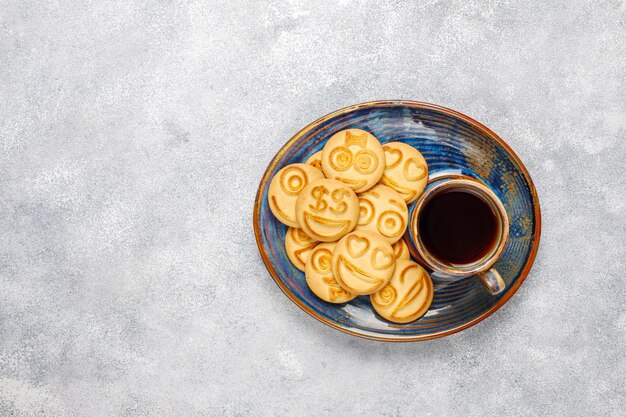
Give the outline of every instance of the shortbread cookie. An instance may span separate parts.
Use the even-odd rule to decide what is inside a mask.
[[[408,204],[416,200],[422,193],[428,181],[428,168],[425,159],[419,151],[411,146],[401,142],[388,142],[383,146],[386,162],[386,166],[382,177],[380,181],[400,194]]]
[[[410,252],[408,247],[404,240],[405,239],[400,239],[394,244],[392,246],[396,260],[410,260]]]
[[[313,166],[321,171],[322,169],[321,163],[322,151],[317,152],[307,159],[306,164]]]
[[[332,252],[337,242],[330,243],[322,243],[316,246],[311,252],[306,264],[305,274],[307,283],[312,292],[317,296],[325,301],[332,303],[343,303],[351,300],[355,298],[357,294],[351,294],[337,284],[332,272]]]
[[[373,307],[377,313],[387,320],[397,323],[406,323],[414,321],[426,313],[432,302],[434,294],[434,289],[432,281],[427,272],[419,265],[412,261],[400,260],[396,262],[395,270],[390,282],[378,292],[370,295],[370,299]]]
[[[301,271],[305,271],[305,265],[309,255],[318,242],[307,235],[302,229],[296,228],[289,228],[285,236],[285,247],[287,255],[296,268],[300,269]]]
[[[336,241],[354,229],[357,223],[359,212],[358,198],[352,189],[345,183],[330,179],[320,179],[304,188],[298,197],[296,207],[296,216],[297,222],[304,232],[314,239],[325,242],[331,242]]]
[[[328,178],[337,179],[350,185],[357,193],[362,192],[374,186],[380,179],[385,168],[385,157],[383,149],[380,143],[371,133],[358,129],[348,129],[336,133],[328,140],[323,149],[321,162],[324,175]]]
[[[408,211],[407,206],[401,195],[385,185],[377,184],[376,186],[358,195],[360,207],[360,213],[358,223],[355,230],[366,230],[382,234],[391,245],[401,239],[406,230],[408,223]]]
[[[296,201],[299,194],[307,185],[313,182],[324,178],[322,172],[310,165],[298,163],[289,165],[278,171],[271,181],[268,192],[268,200],[270,208],[275,217],[282,223],[291,227],[298,227],[295,213]]]
[[[362,295],[374,293],[385,286],[391,278],[395,267],[395,259],[392,247],[385,238],[378,234],[367,231],[354,231],[340,240],[333,251],[332,266],[334,277],[341,287],[351,293]]]

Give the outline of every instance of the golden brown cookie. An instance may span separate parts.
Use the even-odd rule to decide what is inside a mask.
[[[305,265],[309,255],[318,242],[307,235],[302,229],[290,227],[285,236],[285,247],[287,255],[296,268],[300,269],[301,271],[305,271]]]
[[[317,152],[307,159],[306,164],[313,166],[321,171],[322,170],[321,161],[322,151]]]
[[[337,242],[323,243],[318,245],[312,250],[306,264],[305,274],[307,283],[312,292],[317,296],[325,301],[332,303],[343,303],[351,300],[356,297],[356,294],[352,294],[340,287],[334,278],[332,271],[332,252]]]
[[[408,204],[416,200],[422,193],[428,181],[428,169],[426,161],[420,152],[411,146],[401,142],[388,142],[383,147],[385,155],[386,165],[383,175],[380,181],[400,194]]]
[[[282,223],[291,227],[298,227],[295,214],[296,201],[299,194],[308,184],[317,180],[324,178],[322,172],[312,166],[304,164],[298,163],[289,165],[279,170],[271,180],[268,192],[268,200],[270,208],[275,217]]]
[[[396,262],[395,270],[389,283],[379,291],[369,296],[373,307],[377,313],[387,320],[397,323],[406,323],[414,321],[426,313],[432,302],[434,294],[434,289],[432,281],[427,272],[419,265],[412,261],[404,260],[400,260]]]
[[[328,140],[323,149],[321,162],[324,175],[328,178],[337,179],[350,185],[357,193],[362,192],[374,186],[380,179],[385,168],[385,157],[383,149],[380,143],[374,136],[367,132],[359,129],[348,129],[336,133]]]
[[[408,211],[407,206],[401,195],[390,188],[379,183],[372,188],[358,195],[360,207],[360,213],[358,223],[355,230],[366,230],[381,234],[392,244],[401,239],[406,230],[408,223]]]
[[[354,231],[340,240],[333,251],[332,266],[334,277],[341,287],[351,293],[362,295],[373,293],[384,287],[390,281],[395,265],[395,259],[392,247],[385,238],[378,234],[367,231]]]
[[[394,244],[392,246],[396,260],[410,260],[410,252],[408,247],[404,240],[405,239],[400,239]]]
[[[352,189],[346,184],[336,180],[328,179],[320,179],[304,188],[298,197],[296,207],[296,218],[299,225],[306,233],[314,239],[325,242],[332,242],[337,240],[354,229],[357,223],[359,212],[358,198]]]

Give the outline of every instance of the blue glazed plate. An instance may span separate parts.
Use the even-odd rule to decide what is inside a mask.
[[[524,165],[506,143],[486,127],[461,113],[437,105],[407,101],[378,101],[355,105],[337,111],[312,122],[287,142],[270,163],[260,183],[255,203],[254,228],[260,254],[273,279],[288,297],[307,313],[329,326],[352,335],[384,341],[418,341],[445,336],[472,326],[495,312],[516,292],[530,270],[538,248],[541,227],[539,202],[535,188]],[[490,296],[476,277],[470,277],[455,281],[435,281],[434,300],[428,312],[414,323],[397,324],[386,321],[374,312],[369,302],[369,296],[359,297],[346,304],[330,304],[319,299],[308,289],[304,274],[291,264],[284,249],[284,239],[287,228],[275,219],[269,208],[267,196],[270,181],[277,171],[288,164],[304,162],[313,154],[322,149],[326,141],[337,131],[350,128],[359,128],[370,132],[382,142],[402,141],[418,149],[427,160],[430,180],[445,175],[473,177],[487,184],[498,196],[506,208],[510,222],[510,235],[505,250],[495,266],[506,283],[506,290],[497,296]],[[411,242],[408,234],[404,239]]]

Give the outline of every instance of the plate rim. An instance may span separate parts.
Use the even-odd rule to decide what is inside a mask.
[[[424,102],[408,100],[378,100],[360,103],[341,108],[325,115],[311,122],[301,129],[288,140],[275,155],[267,167],[259,183],[255,199],[253,215],[254,234],[259,252],[266,268],[277,285],[290,300],[310,316],[330,327],[350,335],[371,340],[390,342],[409,342],[431,340],[447,336],[459,332],[475,325],[489,317],[503,306],[517,291],[526,278],[532,267],[538,251],[541,234],[541,215],[540,204],[536,188],[525,165],[511,147],[493,131],[481,123],[462,113],[440,105]],[[319,315],[301,302],[282,282],[274,266],[263,249],[261,238],[260,213],[262,197],[262,191],[270,180],[269,174],[274,168],[279,160],[302,136],[328,119],[363,108],[374,107],[392,107],[395,106],[405,106],[416,109],[434,110],[461,119],[487,136],[496,141],[508,151],[519,167],[530,188],[533,204],[535,218],[534,239],[530,254],[516,282],[498,302],[481,314],[468,322],[453,328],[425,335],[400,336],[392,335],[372,334],[343,327],[335,322]]]

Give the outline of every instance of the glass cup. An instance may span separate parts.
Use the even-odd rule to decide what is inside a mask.
[[[462,178],[443,178],[434,180],[418,200],[411,217],[410,232],[418,260],[425,266],[434,271],[433,278],[445,281],[451,281],[474,275],[478,276],[490,294],[497,295],[505,289],[505,283],[493,265],[503,252],[509,236],[509,222],[507,213],[501,201],[491,189],[477,180],[464,177]],[[420,217],[426,204],[436,195],[442,192],[456,190],[471,193],[477,196],[489,205],[496,219],[496,237],[491,246],[481,258],[466,264],[452,264],[435,256],[424,243],[419,231]]]

